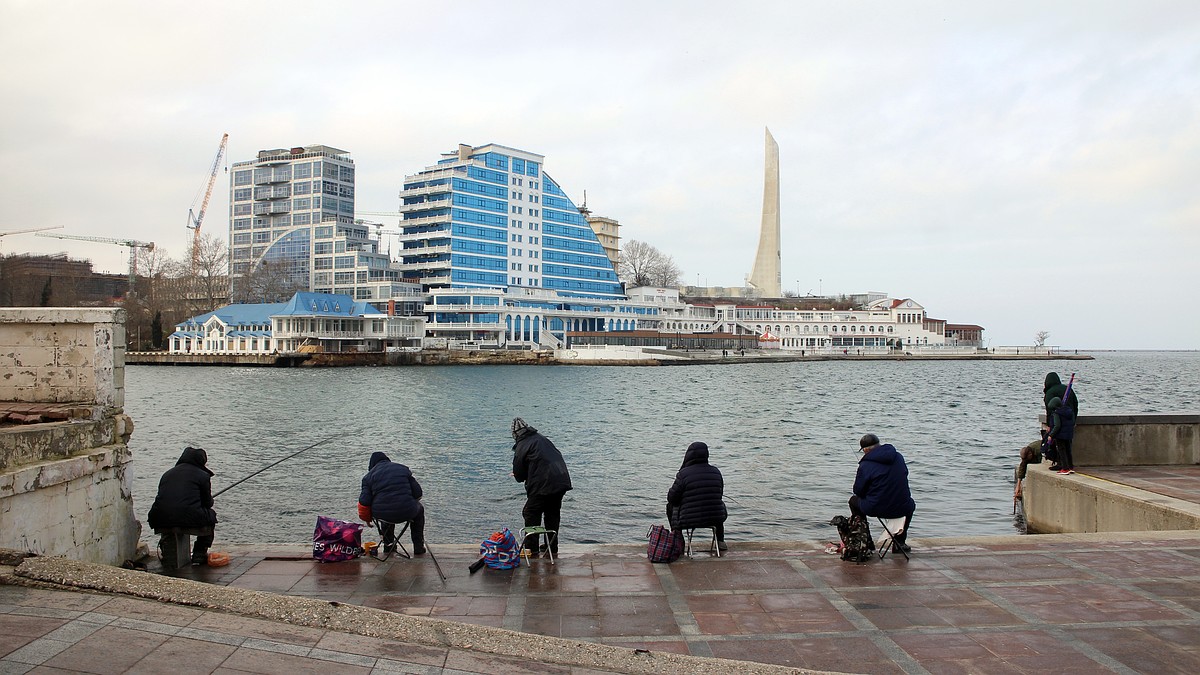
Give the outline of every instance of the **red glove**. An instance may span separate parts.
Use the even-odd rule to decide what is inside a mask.
[[[370,507],[360,503],[357,505],[358,509],[358,515],[361,520],[368,523],[372,522],[372,513]]]

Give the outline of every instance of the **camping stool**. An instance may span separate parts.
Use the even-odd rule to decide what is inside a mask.
[[[160,535],[159,550],[161,563],[164,570],[174,570],[189,567],[191,563],[192,536],[212,536],[215,529],[211,526],[202,527],[173,527],[154,529],[155,533]]]
[[[901,516],[901,517],[888,519],[881,517],[876,517],[886,533],[881,539],[877,546],[878,550],[879,558],[883,559],[888,552],[897,550],[904,556],[906,560],[910,559],[908,554],[901,548],[894,547],[894,538],[905,531],[907,523],[907,516]]]
[[[716,531],[716,527],[709,526],[712,536],[709,551],[710,555],[715,555],[715,557],[721,557],[720,549],[717,540]],[[697,528],[692,528],[687,531],[687,540],[685,554],[691,557],[693,552],[692,547],[692,540],[694,532]]]
[[[557,541],[557,531],[548,529],[541,526],[522,527],[519,532],[521,551],[521,556],[525,558],[527,565],[530,559],[530,552],[525,546],[526,537],[530,535],[544,535],[551,564],[555,564],[553,552],[553,548],[551,545],[551,536]]]
[[[403,558],[410,560],[411,556],[407,550],[401,542],[401,538],[409,528],[411,521],[405,521],[399,531],[395,532],[395,526],[399,524],[377,518],[373,518],[380,537],[380,544],[378,548],[382,548],[386,549],[381,525],[392,525],[395,533],[394,537],[394,543],[398,549],[394,553]],[[386,561],[393,553],[385,550],[382,557],[373,552],[372,556],[381,561]]]

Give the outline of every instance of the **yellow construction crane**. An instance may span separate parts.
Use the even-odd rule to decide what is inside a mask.
[[[219,148],[211,169],[201,206],[197,215],[194,211],[195,201],[189,210],[187,223],[187,227],[193,230],[194,236],[192,251],[192,263],[194,268],[197,264],[201,239],[201,229],[206,210],[212,193],[220,164],[226,150],[229,134],[225,133],[220,141]]]
[[[129,247],[130,251],[129,268],[129,295],[134,294],[134,289],[137,273],[137,249],[142,248],[152,252],[156,245],[152,242],[146,242],[129,239],[124,239],[88,236],[47,233],[40,233],[35,236],[63,239],[115,244]]]
[[[11,230],[0,230],[0,237],[18,234],[38,232],[55,229],[62,229],[62,224],[57,226],[49,226]]]

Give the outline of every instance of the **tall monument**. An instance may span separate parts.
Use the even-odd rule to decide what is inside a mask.
[[[779,155],[778,145],[768,129],[765,135],[765,166],[762,217],[759,244],[753,268],[748,280],[749,285],[762,297],[778,298],[782,296],[780,260]]]

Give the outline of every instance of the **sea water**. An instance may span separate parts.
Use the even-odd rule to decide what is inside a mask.
[[[835,540],[829,518],[844,512],[856,469],[859,436],[872,431],[906,456],[916,508],[913,537],[1014,534],[1012,479],[1019,448],[1037,437],[1044,376],[1055,370],[1065,383],[1073,372],[1082,414],[1195,412],[1200,395],[1200,352],[1107,352],[1089,361],[827,361],[667,367],[481,366],[303,369],[129,366],[126,373],[126,410],[137,424],[132,438],[135,511],[144,522],[160,477],[188,444],[207,449],[215,492],[297,451],[319,444],[239,484],[217,499],[218,542],[308,542],[318,515],[354,520],[361,479],[374,450],[410,467],[424,489],[430,543],[473,543],[500,527],[520,528],[524,490],[511,476],[511,418],[520,416],[559,446],[575,484],[563,503],[563,543],[631,543],[643,540],[649,525],[664,522],[665,496],[690,442],[703,441],[710,446],[710,461],[724,473],[728,540]]]

